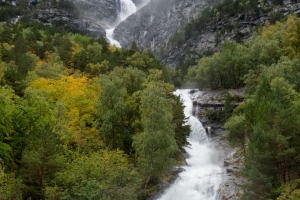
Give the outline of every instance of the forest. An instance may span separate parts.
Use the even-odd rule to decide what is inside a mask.
[[[189,126],[184,125],[183,107],[178,97],[173,95],[174,88],[170,82],[170,71],[147,51],[140,51],[133,42],[131,49],[125,50],[111,46],[102,38],[96,39],[74,33],[70,33],[55,26],[51,27],[28,21],[25,17],[16,24],[0,25],[0,193],[0,199],[100,199],[104,200],[117,199],[144,199],[154,190],[157,183],[169,177],[169,172],[176,163],[182,160],[181,148],[186,142],[186,138],[189,133]]]
[[[204,57],[194,66],[189,68],[186,79],[189,84],[202,88],[245,88],[246,98],[244,102],[234,109],[232,115],[225,124],[225,128],[229,130],[228,139],[231,144],[241,148],[244,159],[241,173],[248,181],[241,186],[244,190],[243,199],[264,199],[295,200],[300,198],[300,93],[300,19],[292,13],[282,22],[272,24],[268,22],[248,41],[243,44],[232,42],[227,42],[220,52],[215,53],[211,56]]]

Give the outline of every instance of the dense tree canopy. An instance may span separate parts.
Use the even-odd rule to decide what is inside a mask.
[[[0,26],[0,188],[0,199],[129,199],[143,199],[151,187],[168,175],[172,167],[172,161],[178,157],[179,149],[176,143],[184,146],[190,128],[184,125],[184,118],[181,101],[171,93],[174,88],[169,83],[169,70],[163,66],[147,51],[140,51],[133,46],[129,51],[111,46],[102,38],[96,39],[55,28],[20,20],[16,25]],[[151,138],[145,138],[144,142],[155,145],[163,154],[156,152],[156,149],[151,149],[153,156],[160,155],[161,157],[151,165],[151,181],[145,189],[149,172],[145,173],[147,163],[140,162],[145,158],[145,153],[141,153],[141,142],[134,142],[143,133],[151,134]],[[150,131],[151,123],[148,113],[150,109],[155,109],[156,129]],[[164,137],[169,142],[164,144]],[[162,105],[158,109],[157,104]],[[172,110],[172,106],[178,108]]]

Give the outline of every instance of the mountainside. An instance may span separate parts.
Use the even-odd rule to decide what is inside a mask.
[[[202,29],[194,30],[190,33],[185,32],[181,34],[182,40],[174,45],[169,45],[172,47],[166,47],[165,53],[161,55],[161,60],[169,66],[177,66],[180,61],[187,60],[192,60],[196,61],[203,56],[212,54],[214,52],[219,51],[222,45],[226,41],[232,41],[243,42],[248,40],[254,32],[258,30],[259,26],[265,24],[267,20],[273,23],[277,20],[281,19],[289,13],[294,12],[298,14],[300,10],[300,3],[288,1],[284,1],[282,5],[267,4],[262,8],[258,3],[257,10],[250,10],[242,13],[238,13],[231,15],[227,15],[218,18],[216,13],[212,16],[208,17],[205,22]]]
[[[120,20],[119,14],[120,10],[120,0],[76,0],[72,2],[72,4],[76,10],[76,15],[72,15],[68,9],[65,9],[65,7],[59,8],[52,3],[48,2],[43,2],[36,4],[35,9],[37,14],[33,14],[32,17],[38,20],[43,23],[48,23],[50,24],[54,21],[62,21],[62,25],[65,23],[69,25],[76,24],[75,27],[76,27],[83,32],[91,36],[96,38],[100,36],[106,36],[105,29],[110,27],[115,24]],[[62,1],[65,2],[70,2],[68,1]],[[47,7],[44,6],[47,5]]]
[[[299,13],[300,4],[296,2],[287,0],[278,2],[268,1],[263,4],[253,1],[255,3],[249,6],[246,1],[244,6],[242,1],[236,8],[228,8],[227,3],[235,1],[226,1],[221,6],[212,8],[215,10],[206,9],[205,17],[201,17],[201,12],[204,8],[208,8],[220,2],[221,1],[198,1],[186,0],[188,1],[173,0],[168,3],[160,1],[152,0],[152,2],[129,17],[117,26],[114,33],[115,39],[119,41],[123,48],[129,48],[134,40],[139,48],[150,50],[152,53],[160,58],[162,62],[172,67],[176,67],[180,63],[191,60],[191,63],[195,62],[204,55],[208,55],[219,50],[223,43],[227,40],[246,41],[259,26],[265,24],[266,20],[273,22],[282,18],[292,12]]]
[[[19,17],[27,17],[31,20],[39,22],[50,26],[54,25],[66,28],[66,29],[83,33],[96,38],[100,36],[106,37],[105,29],[112,28],[122,20],[120,15],[126,1],[120,0],[76,0],[72,1],[66,0],[45,0],[41,1],[35,0],[4,0],[0,2],[0,22],[5,23],[5,21],[10,21],[14,24]],[[133,3],[135,3],[137,8],[142,6],[149,1],[147,0],[134,0]]]
[[[148,49],[157,56],[161,55],[161,49],[167,46],[168,41],[174,33],[180,28],[184,27],[189,20],[196,17],[199,13],[199,11],[218,1],[207,1],[199,0],[195,1],[191,0],[184,1],[180,0],[172,0],[164,1],[152,0],[150,3],[141,9],[136,13],[132,15],[118,25],[115,30],[114,34],[114,38],[119,41],[123,48],[130,48],[132,40],[136,42],[138,47],[144,49]]]

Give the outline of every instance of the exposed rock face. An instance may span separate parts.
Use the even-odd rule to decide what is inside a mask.
[[[151,0],[132,0],[132,1],[136,6],[136,7],[140,8],[139,7],[149,2]]]
[[[33,1],[36,3],[29,2],[30,7],[31,11],[27,13],[31,18],[47,25],[50,25],[54,23],[59,23],[60,26],[68,27],[72,30],[79,30],[83,33],[87,34],[95,38],[106,35],[105,29],[110,27],[119,22],[120,0],[74,0],[75,10],[74,8],[70,9],[64,7],[60,8],[56,6],[49,2],[45,2]],[[62,1],[67,3],[69,1]]]
[[[105,29],[111,28],[120,22],[121,18],[120,19],[121,1],[119,0],[74,0],[73,2],[78,10],[77,17],[67,10],[57,8],[49,2],[43,2],[39,3],[31,4],[32,8],[35,11],[32,17],[43,23],[49,25],[56,21],[59,21],[68,26],[72,28],[73,27],[80,30],[84,33],[96,38],[100,36],[106,36]],[[137,7],[143,6],[144,4],[149,2],[151,0],[133,0]]]
[[[47,25],[51,25],[53,23],[58,23],[58,22],[63,26],[67,26],[72,30],[79,30],[91,36],[96,38],[100,36],[101,35],[105,35],[105,30],[100,26],[90,26],[87,20],[81,19],[76,19],[72,14],[65,10],[54,8],[53,9],[50,5],[48,8],[39,8],[35,11],[35,15],[34,15],[38,21],[42,23]]]
[[[226,98],[226,95],[229,94],[235,99],[239,100],[231,103],[233,104],[231,105],[238,105],[241,103],[245,96],[245,93],[243,88],[238,89],[220,90],[206,90],[199,92],[197,92],[197,96],[195,96],[192,98],[193,102],[194,105],[198,105],[202,107],[203,108],[211,107],[214,108],[224,107],[225,102]]]
[[[115,39],[119,41],[123,48],[129,48],[132,41],[136,42],[139,48],[149,50],[157,56],[165,63],[169,66],[174,67],[178,65],[179,61],[184,59],[187,55],[196,61],[204,55],[214,52],[219,51],[222,45],[225,40],[233,40],[244,41],[248,40],[260,24],[264,24],[266,21],[271,19],[274,12],[278,12],[282,17],[291,12],[300,13],[300,3],[293,3],[289,0],[285,0],[282,6],[276,6],[269,4],[264,6],[265,11],[260,13],[250,12],[236,15],[231,17],[227,17],[213,21],[207,21],[204,28],[199,32],[194,32],[193,36],[187,38],[184,42],[172,47],[168,46],[169,40],[174,33],[181,30],[188,22],[191,19],[199,14],[202,9],[209,6],[206,0],[172,0],[168,3],[165,1],[152,0],[152,2],[120,24],[116,29],[114,33]],[[214,2],[210,1],[211,5],[222,1],[219,0]]]
[[[110,25],[117,23],[119,19],[120,20],[118,15],[120,8],[120,0],[75,0],[75,4],[76,4],[80,12],[80,16],[84,19],[92,26],[100,26],[104,28],[110,28]]]
[[[166,47],[169,39],[174,33],[176,31],[187,23],[189,19],[194,18],[198,14],[200,10],[208,6],[208,1],[204,0],[167,0],[163,1],[159,0],[152,0],[150,3],[128,18],[117,26],[114,33],[114,38],[119,41],[123,48],[129,48],[132,41],[136,42],[139,48],[143,49],[147,49],[156,55],[160,55],[161,48]]]
[[[237,149],[233,149],[229,144],[227,138],[228,133],[224,128],[222,123],[217,121],[211,123],[206,116],[207,111],[211,109],[216,109],[218,110],[224,106],[227,92],[232,96],[239,97],[237,102],[241,102],[244,97],[244,91],[241,87],[241,89],[229,90],[210,90],[200,91],[197,89],[191,91],[191,97],[193,101],[194,107],[194,114],[198,116],[201,122],[204,127],[210,127],[212,130],[212,134],[207,133],[215,148],[219,153],[219,160],[223,160],[222,181],[219,187],[217,196],[216,200],[240,200],[243,193],[241,189],[238,185],[242,185],[246,180],[240,176],[240,171],[243,166],[242,162],[243,158],[242,150]]]
[[[243,161],[244,157],[242,153],[242,150],[237,149],[233,149],[227,156],[224,161],[224,167],[223,180],[219,187],[218,192],[218,197],[215,199],[224,200],[239,200],[243,194],[243,190],[239,187],[247,182],[246,178],[241,177],[241,171],[243,167]]]
[[[254,31],[256,31],[259,25],[264,25],[266,21],[272,19],[272,14],[276,12],[277,13],[282,16],[285,16],[290,13],[293,12],[299,15],[300,11],[300,3],[293,3],[289,0],[285,0],[282,6],[275,6],[270,4],[265,6],[268,12],[260,12],[259,14],[252,12],[245,13],[236,15],[225,19],[220,19],[217,21],[212,21],[206,22],[205,28],[200,32],[194,34],[194,36],[188,39],[183,43],[171,48],[165,48],[168,50],[161,57],[162,62],[163,62],[170,66],[176,66],[180,60],[183,60],[186,55],[188,55],[196,60],[201,57],[205,54],[215,52],[220,50],[220,48],[225,40],[231,41],[229,40],[245,41],[249,39]]]

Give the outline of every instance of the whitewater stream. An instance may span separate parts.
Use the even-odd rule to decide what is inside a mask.
[[[110,29],[106,29],[106,36],[111,44],[116,46],[120,48],[121,46],[119,42],[113,38],[113,33],[115,28],[120,22],[124,21],[127,17],[136,12],[137,8],[135,4],[130,0],[120,0],[120,5],[119,18],[120,18],[119,22],[113,25]]]
[[[189,156],[186,160],[187,165],[181,167],[185,169],[179,176],[176,181],[172,184],[158,200],[215,200],[217,196],[217,191],[220,184],[222,180],[222,170],[220,162],[218,159],[217,153],[214,149],[212,144],[206,134],[205,130],[200,122],[197,117],[193,116],[193,104],[190,95],[190,90],[185,89],[183,90],[176,90],[175,94],[181,97],[181,99],[185,107],[184,113],[187,118],[187,122],[185,122],[191,126],[191,132],[188,139],[190,146],[184,148]]]

